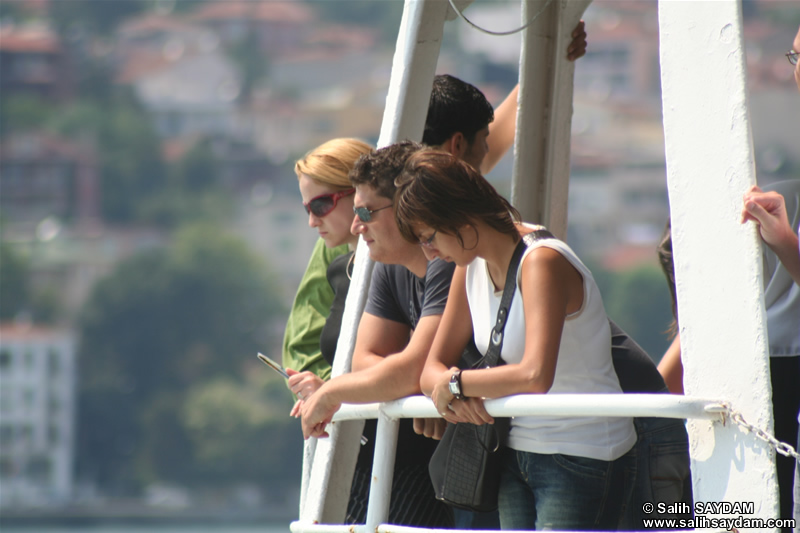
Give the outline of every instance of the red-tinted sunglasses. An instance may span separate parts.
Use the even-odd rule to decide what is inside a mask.
[[[307,213],[312,214],[320,218],[325,216],[331,212],[336,207],[338,200],[354,193],[356,189],[352,188],[340,192],[323,194],[313,198],[307,203],[302,203]]]

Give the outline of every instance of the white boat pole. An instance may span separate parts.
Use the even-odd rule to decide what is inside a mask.
[[[440,0],[406,0],[398,36],[386,104],[378,145],[382,147],[404,139],[421,140],[445,22],[450,9],[448,2]],[[306,523],[343,523],[358,451],[363,421],[333,424],[329,429],[330,438],[317,441],[310,468],[305,460],[301,499],[300,520]],[[373,265],[365,246],[358,246],[354,263],[354,273],[346,301],[332,374],[336,376],[349,371],[358,325],[366,300]],[[385,516],[372,515],[372,520],[385,521],[388,517],[388,505]],[[391,487],[392,469],[388,469],[388,480]],[[306,458],[313,454],[309,451]]]
[[[379,412],[376,435],[375,454],[373,461],[373,467],[366,519],[366,531],[376,531],[379,524],[388,522],[391,497],[391,492],[399,426],[399,420],[388,416],[384,412]]]
[[[740,3],[734,0],[710,2],[659,1],[661,71],[665,144],[685,388],[686,394],[724,398],[751,423],[772,431],[766,322],[763,300],[760,244],[753,224],[739,224],[743,192],[756,181],[747,103]],[[757,502],[756,516],[764,518],[778,518],[778,502],[773,449],[730,421],[726,425],[691,419],[689,427],[695,501]]]
[[[512,203],[520,212],[524,220],[545,225],[558,237],[566,241],[568,193],[570,164],[571,123],[573,107],[574,64],[566,59],[567,46],[572,39],[571,34],[591,0],[553,1],[548,5],[546,0],[522,0],[522,20],[525,24],[541,11],[532,24],[523,31],[520,61],[520,80],[511,199]]]

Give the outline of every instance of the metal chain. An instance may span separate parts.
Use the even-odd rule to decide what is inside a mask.
[[[743,417],[742,413],[734,410],[728,406],[730,418],[740,426],[752,433],[758,438],[768,443],[779,453],[787,457],[793,457],[800,462],[800,456],[791,445],[780,441],[769,433],[747,422]]]
[[[461,10],[456,6],[454,0],[449,0],[451,8],[458,14],[458,16],[474,28],[489,35],[501,36],[510,35],[517,33],[525,29],[533,23],[549,6],[554,0],[548,0],[542,8],[525,24],[517,29],[506,31],[494,31],[485,29],[477,25],[465,17]]]

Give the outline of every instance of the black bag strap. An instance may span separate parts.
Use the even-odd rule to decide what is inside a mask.
[[[544,226],[538,226],[533,231],[522,236],[513,253],[508,269],[503,293],[498,311],[496,322],[491,334],[489,346],[486,354],[471,368],[484,368],[497,366],[505,363],[500,357],[504,338],[504,331],[517,285],[517,274],[520,261],[525,250],[539,240],[555,238]],[[498,418],[492,427],[482,426],[472,426],[476,439],[484,450],[490,453],[496,452],[503,443],[508,432],[507,419],[505,429],[501,431],[497,426],[501,422]],[[493,439],[488,444],[479,436],[479,431],[491,431]]]
[[[492,367],[502,364],[500,357],[502,349],[504,334],[504,330],[517,285],[517,273],[520,261],[524,251],[538,240],[554,238],[548,230],[540,226],[533,231],[522,236],[513,253],[508,269],[503,293],[498,311],[496,322],[491,334],[489,346],[484,357],[475,364],[473,368]]]

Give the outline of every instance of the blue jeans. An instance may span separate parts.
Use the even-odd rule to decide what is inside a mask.
[[[512,530],[555,529],[579,530],[596,529],[616,529],[623,506],[624,480],[624,470],[612,462],[560,454],[541,454],[517,451],[505,448],[498,501],[501,527]]]
[[[690,470],[688,437],[683,420],[666,418],[645,417],[633,419],[638,435],[637,445],[621,459],[625,462],[626,491],[630,496],[619,525],[620,530],[643,530],[642,518],[692,518],[693,501]],[[663,502],[676,511],[688,510],[688,513],[662,514],[645,514],[642,510],[643,504],[648,502],[653,503]]]
[[[483,530],[495,530],[500,529],[499,515],[497,511],[485,512],[476,512],[453,508],[455,523],[454,529]]]

